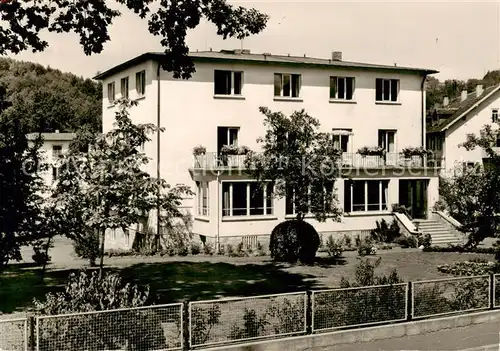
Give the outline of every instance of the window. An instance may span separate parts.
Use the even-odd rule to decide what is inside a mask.
[[[242,95],[243,72],[239,72],[219,70],[214,70],[214,95]]]
[[[220,151],[223,146],[227,145],[231,145],[238,146],[238,140],[239,128],[235,127],[218,127],[217,130],[218,136],[217,134],[218,142],[218,151]]]
[[[52,157],[53,159],[57,159],[62,156],[62,146],[60,145],[53,145],[52,148]]]
[[[56,166],[52,166],[52,182],[56,182],[58,179],[60,175],[60,168]]]
[[[330,99],[353,100],[354,90],[355,89],[354,82],[354,77],[330,77]]]
[[[129,95],[129,78],[127,77],[121,79],[121,97],[124,98],[128,99]]]
[[[203,216],[208,216],[209,214],[209,187],[208,182],[197,182],[197,205],[198,211],[197,209],[197,214]]]
[[[136,73],[136,91],[138,96],[141,96],[145,94],[146,78],[145,70],[141,71]]]
[[[299,97],[301,80],[301,76],[298,74],[274,74],[274,95],[278,97],[293,97],[295,98]]]
[[[306,200],[307,204],[306,208],[304,212],[309,213],[317,209],[321,209],[321,207],[325,207],[325,197],[330,196],[332,199],[334,195],[334,189],[333,182],[325,185],[319,184],[314,184],[315,189],[314,194],[321,194],[321,188],[322,190],[322,194],[311,199],[311,190],[309,189]],[[292,187],[287,187],[286,192],[286,212],[285,210],[286,215],[297,215],[296,200],[296,193]]]
[[[492,122],[494,123],[498,122],[499,110],[499,109],[494,108],[496,109],[492,109]]]
[[[333,138],[334,148],[341,150],[346,153],[350,151],[350,137],[352,134],[352,130],[348,129],[334,129],[333,132]]]
[[[387,152],[391,152],[392,153],[396,151],[395,144],[395,139],[396,131],[392,130],[379,130],[378,133],[378,146],[384,148]]]
[[[115,99],[115,83],[113,82],[109,83],[108,83],[107,87],[108,93],[108,99],[109,103],[114,103]]]
[[[376,101],[389,101],[394,102],[398,101],[399,89],[399,80],[395,79],[384,79],[376,78]]]
[[[345,187],[344,192],[344,212],[362,212],[387,210],[388,186],[388,180],[344,180]]]
[[[258,182],[223,182],[222,185],[223,198],[222,215],[225,216],[242,216],[265,215],[273,215],[273,191],[274,187],[272,183],[268,183],[262,188]]]

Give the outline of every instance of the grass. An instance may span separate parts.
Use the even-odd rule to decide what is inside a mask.
[[[331,260],[325,257],[320,257],[314,266],[279,264],[272,263],[269,257],[254,257],[232,258],[220,256],[154,257],[114,257],[105,259],[106,269],[119,272],[126,278],[140,284],[149,284],[158,304],[180,301],[210,299],[232,296],[247,296],[300,291],[311,289],[332,288],[337,287],[342,277],[353,278],[359,259],[356,252],[345,252],[342,260]],[[33,298],[42,298],[46,292],[61,290],[69,273],[80,268],[81,261],[49,265],[43,284],[40,281],[39,268],[23,264],[13,264],[0,277],[0,314],[26,310],[31,307]],[[368,259],[376,259],[382,255],[382,263],[376,272],[380,274],[388,274],[396,267],[401,278],[405,280],[416,280],[433,279],[448,276],[437,271],[438,265],[480,257],[493,261],[493,255],[448,253],[425,253],[415,250],[396,249],[381,252],[376,256],[369,256]]]

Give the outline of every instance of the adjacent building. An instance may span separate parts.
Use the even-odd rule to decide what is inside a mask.
[[[45,185],[49,188],[53,186],[60,174],[60,170],[61,164],[60,160],[62,155],[69,149],[69,145],[76,135],[75,133],[60,133],[57,131],[53,133],[34,133],[28,134],[28,140],[34,140],[40,136],[42,137],[43,143],[40,148],[40,153],[47,167],[44,171],[40,173]]]
[[[427,76],[438,71],[424,69],[343,61],[341,52],[334,52],[330,59],[275,55],[270,53],[254,54],[247,50],[222,50],[189,53],[197,69],[190,80],[174,79],[171,73],[163,70],[159,63],[164,53],[146,53],[103,72],[96,76],[103,84],[103,132],[112,128],[117,98],[126,97],[140,102],[130,112],[134,123],[155,123],[166,130],[144,146],[144,151],[152,159],[147,169],[152,175],[164,178],[171,184],[181,183],[190,185],[196,195],[185,199],[183,207],[191,212],[194,219],[193,232],[219,244],[243,239],[249,242],[264,241],[279,222],[294,217],[293,194],[285,198],[274,198],[272,184],[261,190],[245,173],[242,155],[222,155],[223,146],[246,146],[255,151],[259,150],[258,137],[264,135],[263,116],[258,110],[261,105],[288,115],[297,110],[304,109],[319,120],[323,131],[331,133],[333,142],[343,151],[342,166],[345,177],[335,183],[337,201],[344,211],[341,222],[317,223],[310,215],[306,218],[322,233],[360,233],[374,228],[376,220],[390,217],[393,203],[407,206],[414,218],[426,218],[438,197],[438,165],[428,156],[403,154],[404,149],[426,146],[426,126],[424,82]],[[358,150],[364,147],[386,149],[386,155],[361,155]],[[128,248],[132,241],[128,235],[123,240],[114,236],[114,247]],[[194,156],[193,148],[202,146]]]
[[[443,98],[443,104],[433,109],[427,117],[427,148],[433,150],[436,156],[443,159],[446,166],[443,170],[449,175],[466,167],[481,165],[487,160],[487,154],[480,148],[468,151],[459,145],[466,141],[469,134],[479,135],[481,129],[488,124],[494,128],[498,128],[500,108],[500,84],[485,88],[479,84],[472,93],[462,91],[461,96],[450,101],[448,97]],[[496,143],[496,147],[500,147],[500,138]]]

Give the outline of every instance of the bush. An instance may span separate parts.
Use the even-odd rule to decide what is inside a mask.
[[[265,249],[261,243],[259,242],[257,242],[257,255],[260,256],[266,256],[267,254],[266,250]]]
[[[363,240],[361,240],[359,246],[357,247],[358,255],[361,256],[372,255],[376,254],[376,248],[373,243],[372,239],[369,237],[367,237]]]
[[[129,310],[118,313],[92,314],[80,314],[64,321],[48,320],[41,325],[39,336],[40,350],[95,350],[99,349],[116,350],[134,349],[139,350],[165,349],[173,346],[167,344],[162,327],[162,321],[157,314],[149,311]],[[84,271],[70,274],[65,290],[54,294],[48,293],[44,301],[34,300],[35,309],[38,314],[45,315],[52,315],[129,308],[144,306],[149,303],[149,289],[140,287],[124,282],[118,274],[105,274],[101,279],[96,271],[89,274]]]
[[[32,258],[36,265],[42,266],[51,261],[51,257],[45,252],[45,248],[40,246],[35,246],[33,247],[34,253],[32,256]]]
[[[345,246],[346,249],[350,249],[352,246],[352,239],[349,235],[345,234],[344,233],[343,239]]]
[[[225,250],[228,256],[233,257],[234,257],[234,253],[235,253],[232,245],[231,244],[227,244],[226,246],[226,250]]]
[[[437,269],[440,272],[457,276],[471,276],[492,274],[496,273],[497,269],[497,265],[493,262],[489,262],[483,259],[477,259],[481,262],[468,261],[458,262],[451,264],[446,264],[438,266]]]
[[[100,242],[98,232],[90,230],[81,236],[77,236],[72,240],[73,244],[74,250],[77,256],[89,260],[90,266],[96,266],[96,261],[100,254]]]
[[[371,238],[377,242],[391,243],[395,240],[401,236],[400,227],[394,219],[390,225],[383,218],[381,222],[377,221],[376,224],[376,228],[371,231]]]
[[[270,241],[270,246],[271,256],[274,261],[294,263],[298,261],[306,264],[310,264],[314,261],[320,242],[319,235],[312,225],[302,220],[288,220],[277,225],[272,231]]]
[[[183,245],[181,246],[180,246],[177,252],[178,255],[181,256],[187,256],[189,254],[189,250],[187,246]]]
[[[240,242],[236,247],[234,254],[235,257],[245,257],[247,254],[244,249],[244,245],[243,242]]]
[[[219,245],[219,250],[218,255],[225,255],[225,249],[224,245]]]
[[[411,235],[407,236],[402,236],[396,240],[396,243],[402,247],[403,248],[414,248],[418,247],[418,240],[415,236]]]
[[[485,247],[465,248],[460,245],[450,245],[447,247],[432,246],[423,249],[424,252],[447,252],[468,253],[491,254],[495,254],[496,252],[495,248],[493,247]]]
[[[343,252],[343,239],[334,239],[332,235],[329,235],[329,236],[326,243],[326,249],[329,256],[334,258],[338,258],[342,256]]]
[[[191,244],[190,250],[192,255],[197,255],[201,252],[201,248],[199,244],[194,242],[192,243]]]
[[[205,243],[203,248],[204,250],[204,254],[207,255],[213,255],[214,251],[214,249],[211,243]]]
[[[424,248],[429,247],[432,245],[432,238],[430,234],[424,234],[422,235],[418,235],[417,238],[418,243],[418,247],[423,246]]]

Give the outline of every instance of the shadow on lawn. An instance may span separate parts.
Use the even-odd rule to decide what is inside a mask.
[[[248,296],[303,291],[311,288],[315,285],[314,276],[289,273],[280,269],[280,266],[271,263],[257,265],[253,264],[237,265],[226,263],[196,262],[170,262],[168,263],[148,263],[138,264],[125,268],[120,272],[123,276],[141,284],[149,284],[153,293],[157,295],[157,303],[166,303],[190,300],[214,299],[222,297]]]

